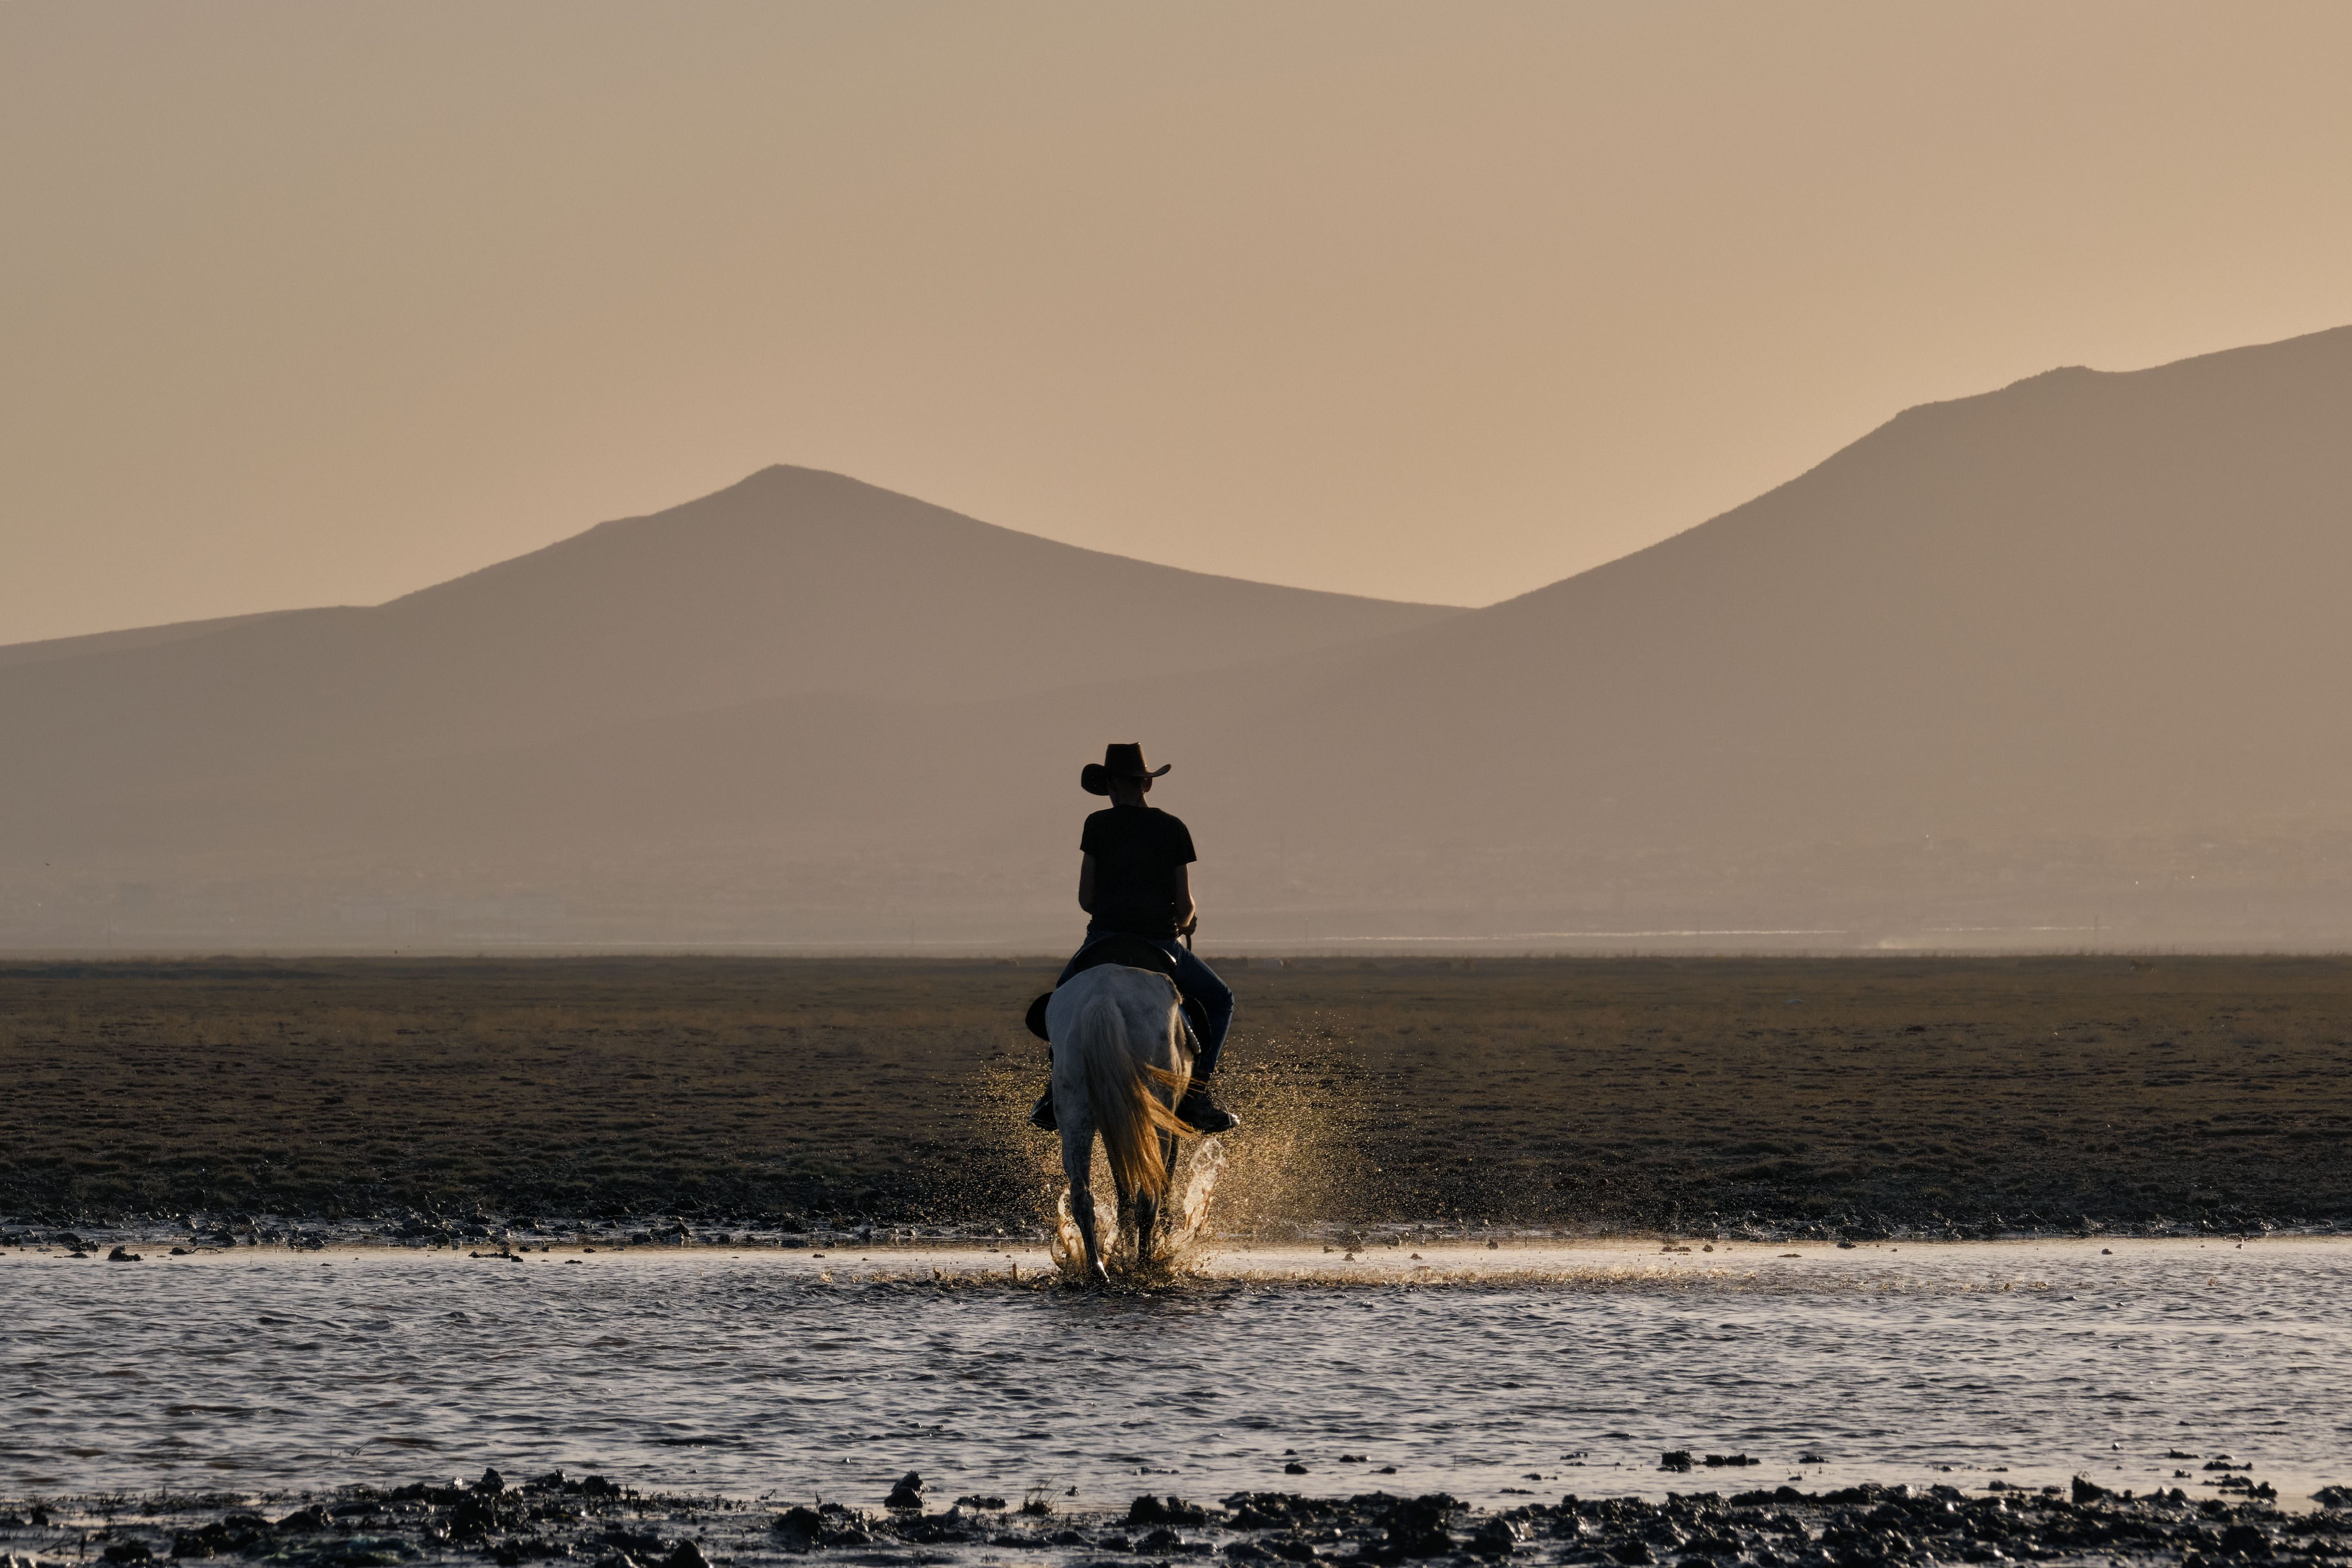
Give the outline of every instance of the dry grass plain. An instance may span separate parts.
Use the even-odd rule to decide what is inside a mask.
[[[2264,1222],[2352,1226],[2352,960],[2286,958],[1300,961],[1276,970],[1224,963],[1241,1004],[1225,1089],[1247,1117],[1218,1211],[1226,1226],[1389,1219],[1692,1231],[1747,1223],[1852,1230],[2241,1227]],[[1051,1194],[1052,1142],[1019,1126],[1043,1063],[1019,1016],[1054,965],[1031,963],[635,958],[580,960],[191,962],[0,965],[0,1215],[37,1223],[248,1210],[340,1221],[408,1214],[866,1217],[946,1225],[1034,1225]]]

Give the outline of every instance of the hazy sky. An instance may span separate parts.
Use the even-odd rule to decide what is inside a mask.
[[[1987,389],[2063,363],[2123,369],[2352,321],[2352,5],[1136,5],[18,4],[0,7],[0,642],[298,604],[377,601],[617,517],[690,499],[777,460],[835,468],[1013,527],[1157,561],[1292,584],[1466,604],[1526,591],[1685,527],[1785,479],[1906,405]]]

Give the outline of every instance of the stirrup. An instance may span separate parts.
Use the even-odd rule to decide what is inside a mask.
[[[1038,1100],[1028,1118],[1030,1124],[1039,1130],[1051,1132],[1058,1131],[1058,1124],[1053,1101],[1053,1092],[1050,1087]]]
[[[1240,1124],[1239,1117],[1214,1105],[1206,1085],[1195,1082],[1178,1103],[1175,1111],[1177,1118],[1203,1135],[1213,1135],[1234,1131]]]

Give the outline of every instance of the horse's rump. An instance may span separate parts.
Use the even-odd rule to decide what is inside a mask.
[[[1147,971],[1176,981],[1178,963],[1161,946],[1147,939],[1119,932],[1087,940],[1067,967],[1068,980],[1098,966],[1114,965]],[[1051,1041],[1045,1016],[1055,992],[1040,994],[1026,1008],[1024,1025],[1038,1039]],[[1206,1007],[1198,998],[1184,994],[1179,984],[1179,1002],[1196,1038],[1205,1037],[1207,1020]]]
[[[1125,1194],[1156,1199],[1166,1190],[1170,1175],[1162,1136],[1194,1137],[1171,1109],[1190,1082],[1190,1058],[1172,986],[1165,977],[1118,965],[1087,970],[1061,988],[1075,1005],[1054,1009],[1065,1020],[1055,1047],[1058,1101],[1066,1053],[1074,1085],[1083,1091],[1093,1130],[1100,1135],[1118,1186]],[[1076,1131],[1074,1122],[1057,1103],[1066,1131]],[[1137,1038],[1146,1026],[1151,1034]]]

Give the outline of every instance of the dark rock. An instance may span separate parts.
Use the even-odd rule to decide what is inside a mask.
[[[1442,1493],[1397,1501],[1379,1521],[1387,1531],[1387,1547],[1395,1554],[1406,1557],[1428,1557],[1449,1554],[1455,1546],[1446,1528],[1451,1514],[1462,1507],[1457,1500]]]
[[[306,1507],[276,1521],[275,1528],[281,1531],[323,1531],[329,1527],[329,1521],[320,1510],[314,1507]]]
[[[1496,1517],[1484,1521],[1473,1533],[1470,1540],[1470,1550],[1479,1555],[1489,1556],[1508,1554],[1516,1549],[1519,1537],[1518,1532],[1507,1520]]]
[[[929,1544],[967,1542],[973,1538],[960,1515],[951,1511],[930,1515],[912,1514],[902,1512],[896,1516],[889,1528],[901,1541],[919,1544]]]
[[[923,1481],[918,1473],[911,1471],[901,1477],[886,1500],[885,1507],[896,1510],[919,1510],[922,1506]]]
[[[452,1537],[461,1540],[475,1540],[493,1532],[511,1528],[521,1521],[521,1509],[519,1500],[509,1501],[495,1494],[470,1490],[458,1495],[450,1510],[447,1521]]]
[[[1127,1521],[1130,1528],[1152,1525],[1176,1525],[1198,1527],[1208,1522],[1207,1511],[1171,1494],[1164,1499],[1143,1495],[1132,1500]]]
[[[659,1535],[650,1532],[634,1531],[619,1525],[608,1525],[601,1533],[600,1538],[603,1542],[645,1562],[656,1562],[664,1555],[665,1542]]]
[[[1654,1563],[1659,1561],[1645,1542],[1635,1541],[1622,1543],[1608,1549],[1608,1555],[1620,1563],[1631,1565]]]
[[[697,1544],[691,1541],[680,1541],[664,1561],[664,1568],[711,1568],[709,1561]]]
[[[472,1488],[476,1492],[490,1496],[501,1495],[506,1490],[506,1484],[500,1473],[495,1468],[486,1468]]]
[[[251,1513],[232,1513],[192,1531],[183,1531],[174,1534],[173,1554],[174,1558],[205,1558],[226,1552],[247,1552],[259,1549],[266,1542],[270,1528],[267,1521]]]
[[[824,1522],[815,1511],[803,1506],[795,1506],[776,1518],[770,1528],[787,1550],[804,1551],[812,1549],[821,1542],[824,1530]]]
[[[1659,1468],[1661,1471],[1689,1472],[1694,1467],[1694,1457],[1689,1450],[1672,1450],[1661,1453]]]
[[[1706,1454],[1701,1463],[1711,1468],[1759,1466],[1761,1461],[1742,1453],[1730,1455]]]
[[[108,1256],[108,1260],[115,1262],[134,1262],[143,1260],[142,1255],[127,1251],[123,1247],[119,1245],[112,1247]]]
[[[2112,1496],[2111,1491],[2094,1483],[2078,1474],[2072,1479],[2071,1486],[2072,1500],[2077,1505]]]
[[[1284,1473],[1287,1475],[1305,1475],[1309,1473],[1307,1468],[1303,1464],[1294,1460],[1286,1463],[1284,1468]]]
[[[103,1561],[111,1563],[144,1563],[152,1561],[153,1553],[144,1542],[134,1539],[110,1543],[101,1553]]]
[[[2241,1522],[2229,1525],[2221,1532],[2221,1546],[2225,1552],[2257,1556],[2268,1556],[2271,1549],[2269,1540],[2260,1527],[2248,1523]]]
[[[972,1495],[958,1498],[954,1506],[977,1510],[996,1511],[1004,1510],[1008,1505],[1003,1498],[992,1496]]]
[[[873,1542],[873,1534],[866,1526],[866,1516],[837,1502],[822,1502],[816,1505],[816,1516],[825,1521],[825,1543],[830,1547],[863,1547]]]

